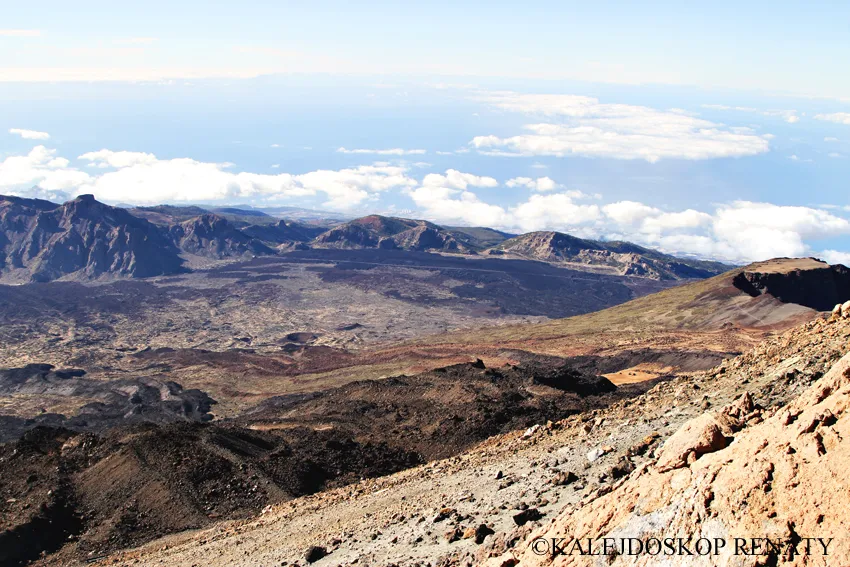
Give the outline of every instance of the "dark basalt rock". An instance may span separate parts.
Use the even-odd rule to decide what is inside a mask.
[[[810,269],[797,269],[786,273],[770,272],[742,271],[733,278],[733,285],[753,297],[769,294],[785,303],[796,303],[820,311],[829,311],[837,304],[850,300],[850,269],[842,265],[824,265]]]

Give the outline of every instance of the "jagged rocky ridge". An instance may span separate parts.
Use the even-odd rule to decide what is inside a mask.
[[[22,281],[48,281],[71,275],[81,279],[91,279],[106,275],[129,277],[148,277],[157,275],[178,273],[184,269],[177,247],[156,227],[147,221],[133,216],[123,209],[108,206],[98,202],[91,195],[84,195],[62,205],[36,200],[0,196],[0,272]]]
[[[290,245],[310,240],[317,231],[282,221],[264,226],[245,225],[195,207],[174,207],[166,206],[134,209],[138,216],[123,208],[109,206],[97,201],[90,195],[83,195],[62,205],[40,200],[0,196],[0,278],[16,283],[52,281],[58,279],[86,280],[117,277],[139,278],[187,272],[186,257],[201,257],[211,259],[236,258],[277,254],[275,247]]]
[[[489,254],[508,254],[530,259],[552,262],[576,263],[609,268],[615,270],[622,275],[648,277],[656,279],[690,279],[711,277],[726,271],[731,267],[722,263],[678,258],[639,246],[628,242],[616,241],[604,242],[582,239],[558,232],[544,231],[525,234],[511,238],[488,250]]]
[[[236,229],[225,218],[209,213],[197,217],[170,227],[168,233],[171,239],[180,250],[194,255],[212,258],[239,257],[247,255],[267,255],[274,254],[274,250],[260,241]]]
[[[458,253],[467,253],[471,250],[456,240],[454,236],[445,229],[426,221],[396,218],[371,215],[348,222],[333,228],[317,237],[314,242],[314,246],[333,248],[367,248],[398,249],[418,251],[440,251]]]

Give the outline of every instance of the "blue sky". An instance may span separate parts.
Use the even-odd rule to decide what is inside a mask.
[[[624,238],[678,253],[736,261],[809,254],[850,263],[850,201],[850,75],[842,71],[850,57],[847,3],[654,3],[362,2],[150,2],[135,6],[101,2],[19,4],[5,9],[0,31],[0,192],[61,199],[86,191],[113,203],[171,202],[281,204],[330,209],[350,214],[385,212],[426,218],[449,224],[480,224],[516,231],[555,229],[595,238]]]

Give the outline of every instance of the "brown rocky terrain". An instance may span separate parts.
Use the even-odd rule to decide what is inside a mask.
[[[813,556],[796,555],[789,564],[838,566],[850,558],[850,549],[842,538],[847,529],[843,417],[850,385],[847,370],[850,318],[812,321],[759,344],[753,350],[708,371],[689,373],[658,384],[642,395],[524,431],[497,436],[458,456],[272,506],[256,518],[219,524],[201,531],[175,535],[102,560],[106,564],[190,566],[201,562],[210,565],[488,565],[634,563],[629,557],[537,556],[532,543],[539,537],[729,537],[765,537],[799,543],[805,538],[836,538],[827,561],[813,547]],[[783,555],[764,548],[757,556],[730,558],[733,543],[718,557],[641,557],[638,564],[759,565],[782,563]],[[68,562],[60,555],[44,563]]]
[[[26,432],[19,440],[0,447],[0,494],[6,496],[0,530],[0,547],[7,550],[1,564],[34,558],[43,550],[81,559],[137,544],[165,534],[206,525],[218,518],[236,518],[258,513],[264,506],[370,477],[384,475],[430,460],[453,455],[492,435],[571,415],[641,393],[649,384],[618,389],[607,380],[544,361],[527,367],[486,368],[480,363],[453,366],[417,376],[363,382],[307,396],[295,395],[267,401],[238,419],[206,425],[193,421],[188,409],[203,416],[210,402],[170,384],[170,404],[158,398],[149,400],[151,384],[108,383],[116,392],[126,392],[131,399],[100,402],[98,416],[87,413],[70,420],[51,419],[53,427],[37,427]],[[7,371],[3,376],[10,386],[34,387],[48,380],[72,381],[77,373],[40,367]],[[121,406],[127,414],[105,429],[107,405]],[[46,522],[56,524],[49,539],[39,539],[37,533]],[[66,387],[89,387],[94,397],[93,385],[75,384]],[[145,421],[128,419],[132,415],[150,418]]]
[[[690,559],[693,564],[734,565],[794,564],[801,565],[844,564],[850,557],[850,548],[846,536],[850,521],[846,511],[848,497],[846,487],[848,422],[845,415],[850,407],[850,355],[846,355],[821,378],[794,396],[788,405],[759,408],[747,397],[717,411],[705,413],[684,424],[655,454],[657,458],[646,463],[607,493],[557,515],[550,524],[529,535],[528,540],[566,534],[576,538],[592,537],[683,538],[695,544],[699,538],[715,538],[730,542],[724,547],[715,546],[710,558]],[[519,543],[516,565],[590,565],[588,558],[567,554],[543,558],[527,549],[527,542]],[[634,559],[610,553],[607,564],[655,565],[660,559],[647,555]]]
[[[419,354],[418,348],[386,346],[398,341],[451,330],[577,314],[628,300],[637,295],[665,287],[663,283],[573,272],[540,263],[478,259],[471,262],[462,257],[400,251],[365,250],[361,251],[309,250],[211,268],[175,277],[90,284],[63,282],[0,287],[0,367],[19,368],[31,363],[80,368],[93,380],[152,377],[205,391],[220,402],[216,415],[230,415],[240,407],[251,406],[270,396],[328,388],[356,379],[399,375],[476,359],[475,353],[444,356],[438,352]],[[37,411],[44,406],[16,394],[6,397],[2,404]],[[487,357],[496,366],[518,359],[512,356]],[[63,412],[74,410],[67,395],[61,405]],[[78,408],[89,401],[80,397]]]
[[[568,319],[505,327],[502,323],[619,303],[664,282],[574,271],[543,262],[379,249],[344,250],[298,250],[281,257],[256,258],[174,277],[87,285],[65,282],[0,287],[4,370],[0,372],[0,413],[7,443],[0,446],[0,502],[4,520],[0,535],[9,565],[32,561],[44,550],[50,562],[80,562],[189,529],[208,528],[224,518],[249,523],[212,526],[213,534],[253,533],[248,548],[205,546],[219,536],[176,535],[125,560],[155,560],[176,541],[187,542],[186,561],[221,554],[221,564],[302,562],[309,545],[321,546],[334,566],[359,559],[380,564],[470,564],[523,551],[517,545],[564,508],[594,500],[649,463],[662,475],[694,465],[776,407],[787,404],[845,352],[850,323],[839,314],[822,322],[823,301],[850,299],[845,268],[809,259],[782,259],[751,266]],[[441,319],[478,325],[478,329],[422,337]],[[286,535],[261,530],[269,516]],[[692,451],[689,439],[693,431],[701,439]],[[38,539],[47,524],[53,536]],[[666,438],[666,455],[655,450]],[[754,403],[737,400],[748,391]],[[485,317],[495,326],[480,328]]]
[[[616,308],[562,320],[528,324],[530,314],[569,314],[571,309],[605,307],[605,303],[626,300],[632,292],[613,279],[609,298],[600,297],[607,277],[572,274],[546,264],[519,262],[518,268],[534,268],[529,273],[491,271],[485,259],[480,270],[467,269],[464,257],[421,254],[417,258],[433,262],[416,269],[383,265],[411,259],[409,251],[314,251],[290,259],[261,259],[170,279],[89,286],[75,283],[56,283],[0,288],[0,365],[11,369],[39,363],[83,369],[87,380],[101,381],[153,379],[204,392],[218,402],[212,412],[217,417],[232,417],[274,396],[315,392],[358,380],[412,374],[480,358],[489,367],[523,363],[537,355],[552,356],[582,372],[605,376],[618,385],[709,368],[752,347],[771,333],[818,316],[815,309],[778,300],[770,292],[754,297],[733,285],[738,271],[629,302]],[[60,387],[56,396],[45,391],[34,397],[18,391],[0,395],[1,413],[26,420],[50,412],[71,416],[93,400]],[[435,334],[450,326],[478,327],[476,331]],[[818,296],[823,279],[811,278],[810,294]],[[315,264],[326,254],[338,255],[336,263]],[[565,290],[560,282],[567,276],[577,278]],[[807,260],[815,275],[824,265]],[[808,269],[797,274],[792,276],[807,281]],[[497,268],[504,260],[491,260]],[[588,301],[592,293],[600,303]],[[525,320],[527,324],[503,326]]]

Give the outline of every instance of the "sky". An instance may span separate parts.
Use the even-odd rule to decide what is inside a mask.
[[[354,215],[380,213],[428,219],[445,224],[489,226],[515,232],[557,230],[588,238],[629,240],[673,253],[737,262],[807,254],[850,265],[850,74],[843,71],[850,60],[850,4],[835,2],[675,2],[340,2],[161,2],[46,2],[5,7],[0,29],[0,193],[61,200],[87,193],[114,204],[198,203],[301,206]]]

